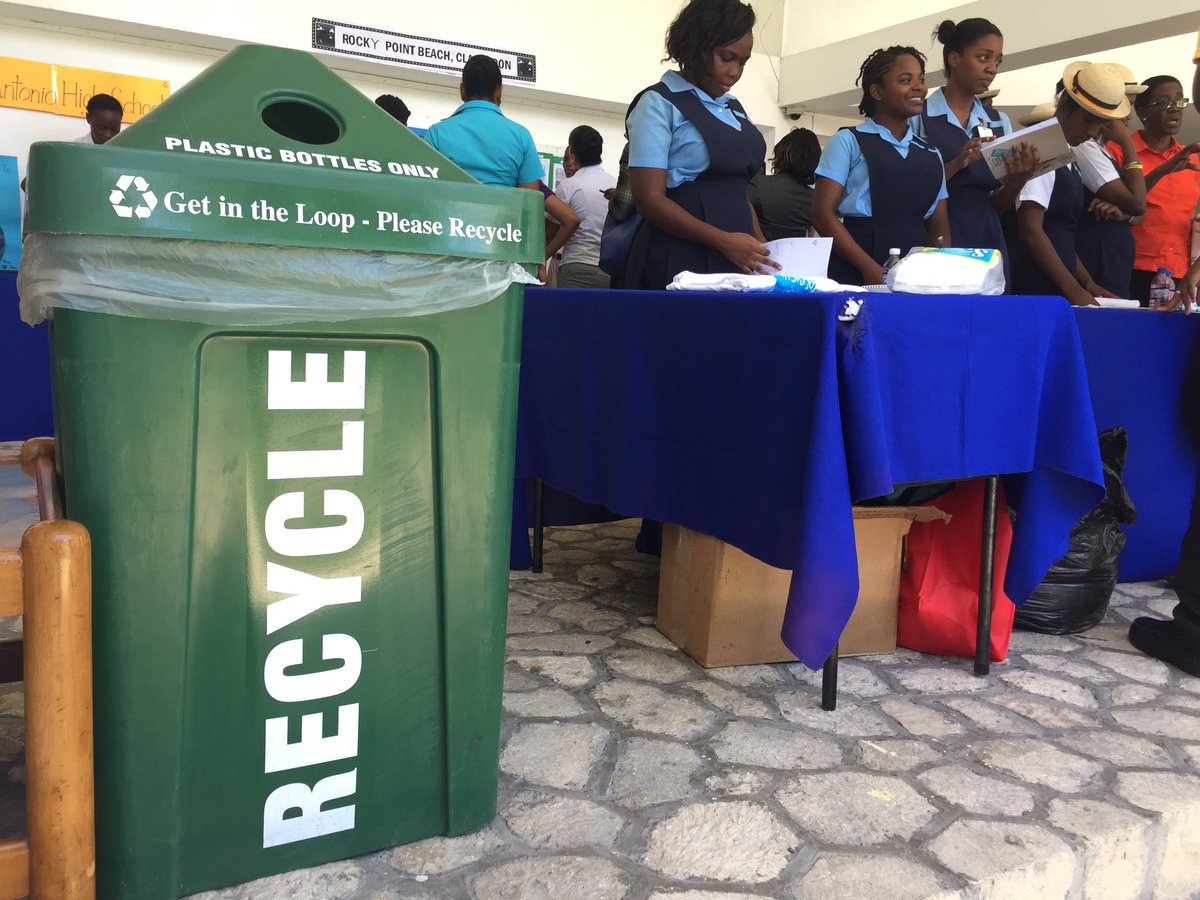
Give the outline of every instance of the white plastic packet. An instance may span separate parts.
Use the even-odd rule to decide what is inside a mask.
[[[697,274],[686,270],[677,274],[665,288],[669,291],[769,292],[775,289],[775,275],[749,275],[734,273]]]
[[[945,248],[922,247],[911,250],[888,274],[888,287],[894,292],[930,294],[973,294],[996,295],[1004,293],[1006,284],[1001,252],[993,249]]]
[[[733,273],[700,274],[684,271],[675,276],[666,289],[671,291],[735,292],[811,294],[818,293],[839,292],[844,288],[832,279],[822,277],[797,277],[778,275],[749,275]]]

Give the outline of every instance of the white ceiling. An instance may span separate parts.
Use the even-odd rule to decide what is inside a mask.
[[[814,0],[786,0],[779,72],[779,103],[788,113],[813,114],[858,119],[857,105],[861,92],[854,85],[859,63],[872,49],[890,44],[909,44],[926,53],[930,89],[942,85],[941,48],[931,35],[940,20],[984,16],[995,21],[1005,33],[1006,64],[992,86],[1002,90],[996,105],[1014,118],[1038,103],[1052,99],[1053,87],[1066,64],[1077,59],[1119,62],[1131,68],[1138,80],[1165,73],[1179,78],[1189,96],[1194,68],[1192,61],[1200,15],[1192,0],[1157,0],[1130,5],[1122,0],[1011,0],[1000,6],[974,0],[952,7],[943,0],[912,0],[901,7],[886,0],[837,0],[836,8],[822,15]],[[1200,118],[1192,107],[1186,112],[1181,138],[1200,138]]]
[[[1188,34],[1148,42],[1089,56],[1091,62],[1118,62],[1130,68],[1139,81],[1158,75],[1171,75],[1179,79],[1187,97],[1192,97],[1192,79],[1195,67],[1189,62],[1196,47],[1196,35]],[[992,85],[1002,90],[994,104],[1015,119],[1037,103],[1052,99],[1053,88],[1069,59],[1032,66],[1015,71],[1002,71]],[[1186,110],[1179,138],[1186,143],[1200,138],[1200,116],[1193,105]],[[1138,125],[1136,115],[1131,125]]]

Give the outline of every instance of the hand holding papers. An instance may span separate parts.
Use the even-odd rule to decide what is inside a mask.
[[[770,258],[781,264],[780,275],[799,277],[825,277],[828,272],[829,260],[832,248],[832,238],[786,238],[768,242]]]
[[[1007,176],[1005,157],[1010,156],[1018,144],[1025,143],[1035,148],[1039,155],[1039,162],[1031,177],[1037,177],[1074,161],[1074,152],[1068,144],[1056,117],[984,144],[983,155],[994,177],[1003,182]]]

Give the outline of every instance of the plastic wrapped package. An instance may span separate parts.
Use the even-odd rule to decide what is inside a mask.
[[[931,294],[973,294],[996,295],[1003,294],[1006,286],[1002,254],[996,249],[937,248],[915,248],[888,272],[887,283],[893,292]]]
[[[666,289],[670,291],[785,293],[806,294],[840,292],[844,288],[831,279],[817,276],[811,277],[758,274],[752,275],[729,273],[701,274],[684,271],[677,274]]]
[[[496,298],[514,283],[538,284],[519,263],[410,254],[245,244],[232,245],[208,241],[120,237],[101,235],[34,233],[25,241],[18,283],[22,321],[38,325],[56,307],[135,317],[237,326],[288,324],[313,321],[329,322],[428,314],[477,306]]]

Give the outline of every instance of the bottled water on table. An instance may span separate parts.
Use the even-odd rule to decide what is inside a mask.
[[[1150,309],[1164,309],[1168,307],[1174,295],[1176,286],[1171,274],[1166,268],[1159,268],[1151,283],[1148,305]]]
[[[900,248],[890,248],[888,258],[883,265],[883,285],[889,286],[888,276],[891,271],[900,261]]]

